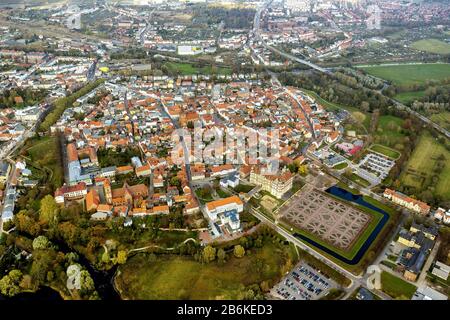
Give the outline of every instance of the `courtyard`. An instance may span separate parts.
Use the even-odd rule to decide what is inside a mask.
[[[308,232],[326,242],[345,251],[349,250],[371,221],[372,217],[371,215],[344,203],[312,187],[304,187],[302,191],[294,198],[289,201],[280,211],[280,220],[285,222],[292,226]]]

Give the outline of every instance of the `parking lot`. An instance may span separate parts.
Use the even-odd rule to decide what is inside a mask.
[[[337,288],[337,284],[328,277],[308,264],[306,263],[300,263],[270,291],[274,297],[285,300],[316,300],[321,298],[327,294],[331,288]]]

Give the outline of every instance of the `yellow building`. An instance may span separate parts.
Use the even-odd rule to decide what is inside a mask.
[[[282,198],[283,195],[292,189],[293,183],[293,176],[291,172],[285,171],[278,175],[270,174],[265,174],[261,173],[259,166],[252,169],[250,176],[250,182],[256,185],[261,186],[262,190],[266,191],[278,198]]]

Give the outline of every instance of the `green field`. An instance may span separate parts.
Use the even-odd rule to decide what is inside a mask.
[[[55,188],[61,186],[63,182],[63,172],[62,161],[60,151],[60,147],[58,138],[54,136],[47,136],[39,139],[30,139],[25,146],[27,149],[25,156],[31,160],[31,165],[32,165],[39,169],[42,174],[41,178],[43,183],[47,183],[51,185]]]
[[[393,65],[385,65],[361,67],[361,69],[374,76],[388,80],[397,85],[407,85],[424,83],[428,80],[441,80],[450,77],[450,64],[446,63],[432,63],[428,64],[415,64]]]
[[[450,112],[440,112],[442,113],[433,114],[430,118],[431,120],[435,122],[441,126],[445,128],[450,129]]]
[[[214,68],[211,66],[200,67],[196,67],[189,63],[182,63],[168,62],[164,64],[170,72],[178,73],[182,75],[206,74],[208,75],[214,73],[219,74],[228,75],[232,74],[232,69],[219,67]]]
[[[375,144],[369,148],[369,150],[374,151],[378,153],[382,154],[390,158],[395,159],[399,158],[400,154],[400,153],[392,149],[381,145]]]
[[[426,131],[421,134],[418,143],[400,177],[402,185],[415,188],[416,192],[422,191],[423,187],[428,185],[432,188],[435,194],[440,196],[445,200],[450,200],[450,152],[434,138]],[[434,171],[439,162],[443,163],[443,169],[441,173],[437,175],[435,175]],[[437,181],[433,181],[433,175],[437,176]],[[441,155],[445,158],[438,160]]]
[[[410,300],[414,294],[417,289],[415,285],[409,283],[404,280],[389,273],[383,270],[381,274],[381,279],[382,291],[396,299],[406,299]]]
[[[450,44],[447,43],[436,39],[422,39],[411,44],[412,48],[417,50],[424,51],[432,53],[441,54],[443,55],[450,54]]]
[[[374,138],[374,142],[397,150],[402,152],[403,148],[403,139],[405,136],[404,132],[402,131],[402,127],[404,120],[400,118],[394,116],[388,115],[384,115],[379,118],[378,124]]]
[[[398,101],[405,104],[408,104],[417,100],[425,95],[425,91],[416,91],[412,92],[404,92],[396,94],[393,98]]]
[[[262,248],[251,250],[252,252],[239,259],[234,257],[232,253],[228,253],[228,260],[222,265],[216,262],[206,263],[199,263],[190,257],[171,255],[158,255],[156,261],[151,261],[147,255],[139,254],[129,259],[125,265],[121,266],[115,280],[116,285],[123,299],[237,299],[246,286],[257,284],[267,280],[272,286],[281,278],[285,271],[284,267],[288,261],[295,264],[295,261],[290,261],[289,254],[290,246],[275,244],[267,240]]]

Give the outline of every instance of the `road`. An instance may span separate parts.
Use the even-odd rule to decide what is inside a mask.
[[[292,93],[290,89],[284,88],[285,92],[295,100],[301,110],[303,114],[307,120],[311,132],[314,140],[318,138],[314,129],[314,126],[308,114],[303,108],[301,102],[298,98],[296,94]]]

